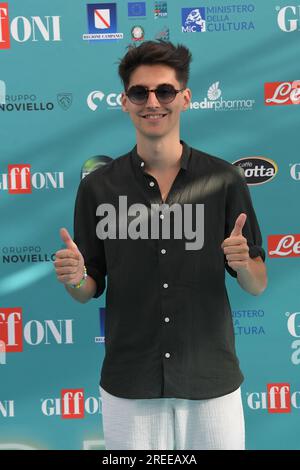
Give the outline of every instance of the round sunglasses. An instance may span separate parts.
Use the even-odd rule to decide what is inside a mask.
[[[176,90],[173,85],[163,84],[154,89],[151,90],[141,85],[136,85],[129,88],[125,94],[133,104],[137,104],[140,105],[144,104],[148,101],[149,93],[154,92],[157,99],[161,104],[168,104],[172,102],[176,98],[177,94],[185,89],[185,88],[180,89]]]

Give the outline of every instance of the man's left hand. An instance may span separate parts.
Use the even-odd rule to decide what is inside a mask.
[[[249,256],[249,249],[248,244],[246,238],[242,235],[242,230],[246,221],[247,217],[246,213],[241,213],[236,220],[235,225],[229,237],[224,240],[221,246],[226,257],[227,262],[230,267],[236,271],[242,271],[247,269],[249,264],[250,257]]]

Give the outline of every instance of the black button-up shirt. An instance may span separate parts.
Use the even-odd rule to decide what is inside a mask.
[[[109,228],[113,233],[119,221],[119,196],[127,196],[127,206],[138,203],[148,208],[149,214],[152,204],[163,204],[158,184],[155,178],[146,172],[145,164],[135,149],[87,175],[79,184],[74,215],[74,240],[84,258],[88,274],[97,282],[96,298],[105,291],[107,278],[105,331],[105,355],[102,367],[100,385],[112,395],[127,398],[154,398],[167,397],[191,399],[205,399],[225,395],[237,389],[243,380],[236,354],[231,310],[225,285],[225,267],[231,275],[236,277],[236,272],[227,265],[221,246],[224,239],[229,237],[239,213],[247,213],[247,220],[242,233],[247,239],[251,257],[261,256],[265,260],[260,231],[247,185],[238,168],[223,160],[192,148],[182,141],[183,148],[181,166],[165,202],[168,206],[158,206],[159,214],[166,213],[169,206],[191,204],[194,209],[197,204],[204,204],[203,247],[197,250],[187,250],[185,237],[175,239],[172,229],[169,239],[162,235],[161,227],[157,238],[100,239],[96,233],[96,227],[102,217],[96,215],[97,206],[108,203],[116,208],[116,220],[112,220]],[[159,218],[162,227],[164,218]],[[132,221],[133,217],[129,215],[128,220]]]

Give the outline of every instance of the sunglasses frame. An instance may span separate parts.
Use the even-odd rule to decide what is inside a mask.
[[[157,100],[162,104],[168,104],[174,101],[175,100],[178,93],[186,89],[186,87],[183,88],[178,90],[172,85],[168,84],[162,84],[157,87],[158,88],[152,89],[147,89],[149,88],[142,86],[144,85],[134,85],[128,89],[125,93],[125,94],[131,102],[132,103],[138,105],[142,105],[148,102],[149,95],[150,92],[154,92]],[[174,91],[174,97],[169,101],[165,102],[159,99],[157,95],[157,90],[161,87],[165,87],[163,86],[168,86],[172,88],[172,91]],[[135,88],[133,87],[138,87],[144,89],[146,93],[145,98],[143,101],[139,102],[138,103],[131,100],[129,94],[128,94],[131,88]]]

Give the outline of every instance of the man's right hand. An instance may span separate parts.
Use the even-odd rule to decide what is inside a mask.
[[[77,246],[72,239],[68,232],[65,228],[60,228],[60,235],[62,240],[67,247],[56,252],[54,264],[57,277],[58,281],[66,285],[71,284],[78,284],[81,280],[83,276],[84,272],[84,259]]]

